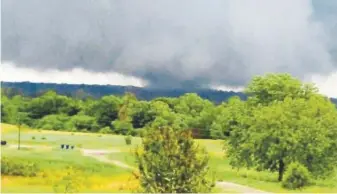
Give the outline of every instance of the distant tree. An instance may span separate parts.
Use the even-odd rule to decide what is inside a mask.
[[[219,111],[215,116],[214,114],[215,118],[214,121],[211,126],[211,130],[210,134],[212,138],[217,139],[224,139],[224,138],[229,136],[233,128],[237,126],[240,121],[241,118],[247,113],[248,109],[244,101],[243,101],[238,97],[233,97],[229,99],[228,103],[223,103],[223,104],[219,106]]]
[[[95,132],[93,131],[98,131],[99,127],[100,126],[96,123],[96,119],[93,117],[85,115],[74,115],[76,116],[72,116],[70,120],[65,124],[65,128],[67,129],[78,130],[85,130]]]
[[[94,116],[96,118],[97,122],[101,128],[107,126],[112,127],[111,122],[119,118],[118,117],[119,107],[120,107],[122,103],[122,99],[120,97],[112,96],[105,96],[96,102],[88,101],[90,108],[87,109],[87,113],[88,112],[90,116]]]
[[[70,119],[71,118],[66,115],[49,115],[45,116],[39,120],[37,122],[35,127],[37,128],[53,130],[66,130],[66,124]]]
[[[136,155],[136,160],[138,165],[140,182],[143,192],[152,193],[187,193],[210,192],[214,186],[214,182],[206,177],[209,173],[208,162],[209,158],[206,150],[197,146],[191,135],[191,131],[173,129],[168,126],[148,131],[143,139],[141,146],[137,148]]]
[[[127,121],[124,121],[116,120],[112,122],[112,126],[115,133],[125,135],[129,135],[133,133],[133,127],[131,123]]]
[[[30,116],[34,119],[39,119],[47,115],[52,114],[64,114],[73,115],[79,112],[79,108],[74,104],[73,103],[71,99],[65,96],[58,95],[53,91],[48,91],[41,96],[33,99],[28,105],[27,110],[30,114]]]
[[[136,128],[142,128],[144,127],[155,119],[155,115],[153,111],[151,111],[150,103],[145,101],[138,101],[134,106],[131,111],[132,123],[133,127]]]

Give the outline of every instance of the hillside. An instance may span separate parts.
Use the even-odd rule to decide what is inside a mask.
[[[40,83],[24,82],[1,82],[2,88],[11,88],[14,95],[18,93],[33,97],[38,95],[43,92],[49,90],[53,90],[60,94],[75,97],[81,98],[86,96],[90,96],[94,98],[99,98],[106,95],[122,95],[126,92],[131,92],[135,94],[138,99],[145,100],[151,100],[158,97],[177,97],[190,92],[196,93],[203,98],[210,100],[217,103],[224,101],[233,96],[239,96],[243,99],[246,99],[246,97],[243,93],[239,92],[227,91],[223,91],[208,89],[153,89],[130,86],[104,85],[71,84]],[[337,98],[331,98],[332,102],[337,105]]]
[[[131,92],[135,94],[138,99],[146,100],[150,100],[159,97],[177,97],[190,92],[196,93],[203,98],[213,101],[218,103],[236,95],[242,97],[240,98],[245,99],[245,95],[239,92],[225,91],[220,91],[208,89],[153,89],[130,86],[101,85],[72,84],[41,83],[21,82],[1,82],[3,88],[10,88],[14,89],[11,91],[13,94],[18,93],[33,97],[47,90],[53,90],[60,94],[76,97],[80,98],[86,96],[90,96],[95,98],[99,98],[106,95],[122,95],[126,92]]]

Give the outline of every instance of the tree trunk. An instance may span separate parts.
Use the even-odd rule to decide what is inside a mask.
[[[285,168],[283,167],[285,167],[282,159],[280,159],[279,162],[279,172],[278,181],[282,181]]]

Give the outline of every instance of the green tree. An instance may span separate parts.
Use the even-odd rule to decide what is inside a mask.
[[[228,103],[223,103],[220,107],[219,105],[219,110],[215,117],[213,124],[212,122],[210,136],[215,139],[224,139],[224,138],[229,136],[233,128],[237,126],[240,120],[246,113],[248,109],[248,108],[245,103],[238,97],[236,96],[229,99]]]
[[[241,119],[238,125],[233,128],[228,143],[229,147],[228,152],[232,165],[238,168],[244,166],[251,167],[255,167],[259,170],[264,170],[277,171],[279,175],[278,180],[281,181],[285,170],[288,165],[293,162],[298,162],[302,164],[315,176],[325,176],[332,172],[337,160],[337,111],[333,104],[326,98],[317,95],[312,96],[307,99],[301,98],[293,99],[287,96],[284,101],[277,101],[267,106],[260,106],[253,109],[251,115],[247,115]]]
[[[112,127],[111,122],[117,119],[118,119],[118,115],[119,109],[122,103],[122,99],[120,97],[114,96],[110,95],[112,96],[105,96],[96,102],[88,101],[87,102],[90,107],[86,109],[87,113],[89,116],[93,116],[96,118],[97,122],[101,128],[105,127],[106,126]]]
[[[65,96],[57,95],[56,92],[52,91],[48,91],[41,96],[36,98],[32,99],[28,105],[27,110],[30,114],[31,118],[35,119],[39,119],[47,115],[52,114],[66,114],[71,116],[76,114],[80,111],[78,106],[69,98]]]
[[[86,130],[94,132],[94,131],[98,131],[99,127],[97,123],[96,124],[96,119],[93,117],[85,115],[74,115],[76,116],[72,116],[70,120],[65,124],[65,128],[67,129],[78,130],[82,130],[86,131]]]
[[[136,151],[136,161],[137,161],[140,174],[139,178],[143,192],[166,193],[187,193],[191,192],[195,193],[200,192],[210,192],[214,186],[214,182],[207,178],[209,174],[208,162],[209,157],[205,149],[200,148],[194,141],[191,135],[191,132],[186,130],[175,130],[169,127],[161,127],[161,128],[148,131],[143,139],[142,144]]]
[[[35,126],[37,128],[43,129],[56,130],[64,130],[66,129],[66,125],[65,125],[70,119],[70,117],[66,115],[46,115],[48,116],[44,116],[42,119],[38,120]]]
[[[155,118],[155,114],[151,109],[150,103],[145,101],[138,101],[131,110],[132,124],[134,128],[142,128],[146,126],[148,124],[152,122]]]
[[[245,90],[245,92],[249,97],[249,102],[254,104],[258,104],[267,105],[275,101],[283,101],[286,97],[297,98],[303,98],[307,99],[318,92],[318,89],[311,84],[305,84],[288,74],[268,74],[264,76],[258,76],[254,77],[252,81],[248,85]]]

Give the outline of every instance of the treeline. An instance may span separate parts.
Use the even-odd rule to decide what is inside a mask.
[[[183,89],[171,89],[145,88],[130,86],[99,85],[75,84],[66,84],[44,83],[18,82],[1,82],[3,88],[5,93],[10,97],[17,95],[32,97],[36,97],[50,90],[54,91],[59,94],[78,99],[84,99],[89,98],[98,99],[104,96],[111,95],[115,95],[120,96],[126,93],[132,93],[140,100],[145,100],[149,101],[159,97],[178,97],[183,95],[187,93],[196,93],[201,97],[209,100],[216,103],[220,103],[227,100],[233,96],[240,96],[241,99],[245,99],[245,95],[239,92],[225,91],[220,91],[209,89],[191,89],[187,88]]]
[[[147,101],[139,100],[131,93],[127,93],[122,96],[105,96],[99,99],[77,99],[58,94],[53,91],[48,91],[35,98],[26,97],[19,95],[9,97],[2,93],[1,111],[3,123],[17,124],[21,122],[29,127],[41,129],[94,132],[121,134],[140,135],[142,129],[149,127],[153,127],[163,125],[178,125],[182,127],[194,129],[199,137],[205,138],[209,138],[213,136],[221,137],[226,132],[216,132],[217,128],[213,123],[216,118],[215,112],[224,107],[227,103],[217,106],[209,100],[203,99],[195,93],[189,93],[177,98],[162,97]],[[237,96],[230,100],[229,105],[234,101],[241,101]]]
[[[316,88],[307,84],[303,84],[298,80],[286,74],[277,75],[271,74],[264,77],[258,77],[251,82],[246,89],[245,94],[250,97],[247,101],[243,101],[239,96],[234,96],[218,104],[203,98],[194,93],[188,93],[178,97],[163,97],[155,98],[149,101],[141,100],[137,99],[136,95],[129,93],[122,95],[111,95],[102,97],[98,99],[90,98],[75,98],[58,94],[53,91],[48,91],[36,97],[29,97],[21,95],[11,95],[8,91],[2,91],[1,112],[1,121],[5,123],[16,124],[21,123],[33,128],[43,129],[108,133],[128,135],[141,135],[143,130],[147,128],[154,128],[162,126],[172,126],[175,128],[187,128],[192,130],[194,137],[203,138],[223,139],[229,136],[234,127],[238,125],[238,120],[249,113],[246,112],[254,108],[252,98],[257,95],[263,98],[263,102],[255,106],[261,106],[264,102],[268,102],[272,100],[282,100],[288,97],[292,98],[294,97],[309,98],[305,96],[318,92]],[[266,79],[262,82],[257,82],[258,79]]]

